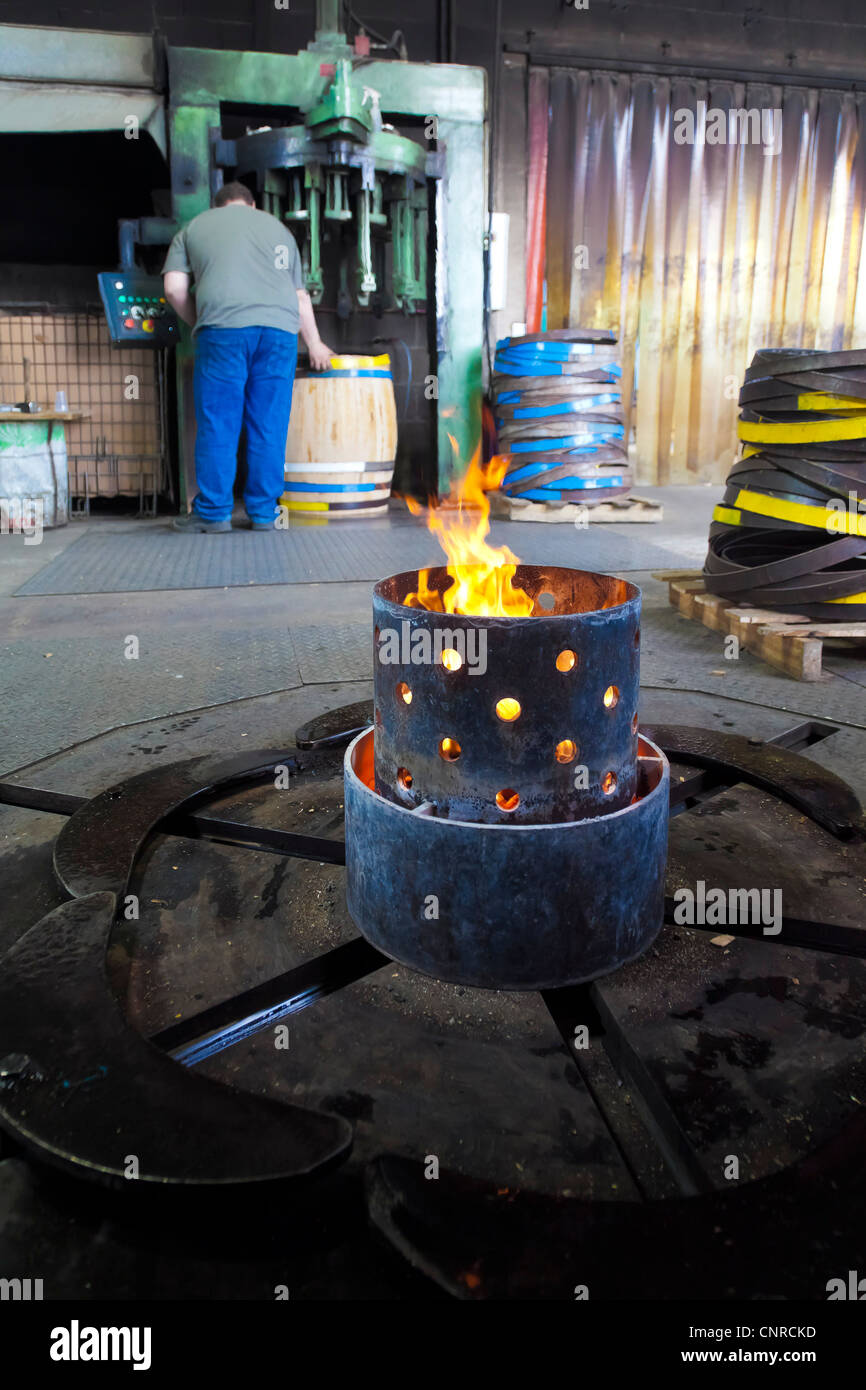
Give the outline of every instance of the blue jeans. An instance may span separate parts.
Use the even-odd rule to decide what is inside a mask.
[[[250,520],[272,522],[277,514],[277,502],[284,489],[284,460],[297,355],[297,335],[271,327],[203,328],[195,336],[194,394],[197,428],[195,451],[196,480],[199,490],[192,509],[207,522],[231,519],[238,444],[242,427],[246,426],[248,474],[244,500]]]

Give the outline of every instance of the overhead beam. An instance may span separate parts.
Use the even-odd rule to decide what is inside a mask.
[[[325,64],[321,54],[306,51],[291,55],[247,52],[231,53],[200,48],[172,46],[169,50],[171,105],[207,106],[224,102],[245,105],[293,105],[305,112],[318,103],[334,78],[332,73],[320,71]],[[363,65],[352,77],[357,85],[382,91],[382,109],[390,114],[425,116],[435,114],[446,120],[482,123],[485,116],[485,74],[483,69],[462,66],[378,61]]]
[[[129,87],[156,90],[156,78],[153,42],[150,34],[124,34],[78,29],[0,24],[0,50],[3,79],[36,82],[52,82],[105,87]]]

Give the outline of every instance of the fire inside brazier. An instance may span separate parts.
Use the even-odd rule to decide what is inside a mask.
[[[373,588],[375,723],[347,749],[345,768],[347,900],[350,913],[364,937],[395,960],[445,981],[492,988],[535,989],[578,983],[605,974],[646,951],[662,925],[670,772],[663,753],[639,732],[637,716],[641,597],[638,588],[620,579],[573,569],[519,564],[508,551],[505,563],[476,562],[477,546],[451,566],[394,575]]]

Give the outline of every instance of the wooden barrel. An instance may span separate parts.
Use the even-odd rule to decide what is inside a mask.
[[[397,443],[396,409],[389,356],[332,356],[330,368],[324,371],[300,370],[296,375],[285,459],[285,491],[280,503],[291,513],[321,515],[336,519],[353,519],[386,514],[391,490]]]

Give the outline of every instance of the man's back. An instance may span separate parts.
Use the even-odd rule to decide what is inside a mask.
[[[195,277],[196,329],[209,328],[271,327],[297,334],[299,323],[297,288],[303,288],[303,274],[297,245],[290,231],[272,215],[245,205],[235,204],[202,212],[173,239],[163,271],[186,271]]]

